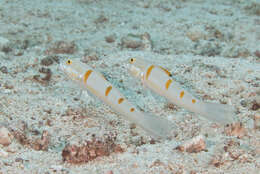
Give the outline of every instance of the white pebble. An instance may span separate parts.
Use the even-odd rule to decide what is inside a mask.
[[[12,137],[13,139],[12,135],[7,128],[3,127],[1,127],[0,130],[0,144],[4,145],[5,146],[9,145],[10,143],[11,145]]]
[[[2,149],[0,147],[0,157],[7,157],[8,155],[8,153]]]
[[[3,37],[0,37],[0,50],[4,49],[3,48],[8,46],[9,44],[9,40]]]
[[[61,171],[63,168],[63,166],[59,165],[51,165],[50,168],[51,169],[58,171]]]

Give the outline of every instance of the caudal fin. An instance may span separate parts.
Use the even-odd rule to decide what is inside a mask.
[[[209,103],[204,103],[204,111],[200,114],[203,116],[207,119],[211,121],[226,125],[232,123],[236,121],[235,116],[234,108],[232,106],[223,104]]]
[[[137,125],[138,124],[144,129],[150,133],[154,138],[165,139],[171,137],[173,132],[172,131],[174,130],[175,124],[172,123],[166,119],[161,118],[158,116],[151,115],[144,113],[139,117],[138,121]]]

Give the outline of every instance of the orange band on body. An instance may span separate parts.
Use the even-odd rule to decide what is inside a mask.
[[[105,93],[105,97],[106,95],[107,97],[110,92],[112,88],[112,86],[108,86],[106,89]]]
[[[172,82],[172,79],[170,79],[166,82],[165,87],[167,91],[169,87]]]
[[[183,98],[184,95],[184,91],[181,91],[180,96],[180,98]]]
[[[146,81],[149,77],[151,72],[154,67],[154,65],[152,65],[147,69],[146,76]]]
[[[121,99],[118,99],[118,104],[121,104],[122,103],[124,99],[123,98],[119,98]]]
[[[87,80],[92,72],[92,70],[88,70],[84,75],[84,79],[83,80],[85,84],[87,81]]]

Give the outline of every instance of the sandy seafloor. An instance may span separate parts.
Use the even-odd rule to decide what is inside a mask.
[[[255,174],[260,171],[260,139],[259,124],[259,120],[260,90],[260,4],[259,0],[178,0],[142,0],[101,0],[0,0],[0,7],[0,126],[9,129],[10,145],[0,145],[0,174],[31,173],[35,174],[64,173],[108,173],[112,174],[127,173],[183,173],[187,174],[204,173],[240,173]],[[80,98],[80,88],[69,80],[60,70],[57,62],[64,61],[68,58],[72,59],[79,58],[100,72],[132,102],[141,109],[176,124],[177,135],[174,139],[152,143],[149,135],[138,127],[134,128],[128,121],[98,100],[82,93]],[[127,59],[131,57],[144,58],[167,69],[174,74],[173,78],[194,95],[205,101],[232,105],[236,110],[236,117],[243,127],[242,131],[231,136],[224,131],[224,126],[212,123],[182,108],[170,105],[166,100],[151,92],[127,72]],[[108,156],[101,156],[87,163],[73,164],[62,161],[62,151],[67,143],[81,145],[84,141],[89,140],[92,134],[102,139],[106,134],[117,134],[116,143],[125,150],[121,153],[112,153]],[[182,152],[174,148],[185,141],[198,135],[203,135],[206,143],[206,150],[196,153]],[[49,141],[45,147],[35,147],[33,142],[40,138],[44,131],[48,131]]]

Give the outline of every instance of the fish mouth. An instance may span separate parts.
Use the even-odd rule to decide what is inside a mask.
[[[60,63],[58,68],[61,72],[62,70],[62,73],[67,74],[65,75],[70,76],[70,74],[67,66],[65,65],[67,64],[61,63]]]

